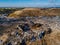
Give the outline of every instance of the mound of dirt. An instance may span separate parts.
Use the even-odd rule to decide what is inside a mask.
[[[44,38],[47,45],[60,45],[60,31],[58,30],[53,31],[51,34],[45,36]]]
[[[27,8],[20,10],[16,11],[8,16],[9,17],[13,17],[18,18],[22,16],[42,16],[40,15],[46,16],[44,15],[48,16],[55,15],[60,15],[60,8]]]

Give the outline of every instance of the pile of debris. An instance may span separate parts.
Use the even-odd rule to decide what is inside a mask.
[[[29,44],[33,44],[31,43],[34,42],[38,41],[38,40],[42,42],[42,39],[44,39],[44,37],[46,34],[50,34],[52,31],[52,29],[47,27],[44,28],[44,24],[36,23],[37,24],[33,24],[31,27],[29,24],[21,24],[17,25],[17,28],[9,34],[9,36],[8,40],[7,40],[3,43],[1,44],[8,45],[28,45],[27,42],[29,42]],[[35,26],[39,28],[38,30],[32,28],[32,27],[36,27]],[[2,41],[1,39],[0,43]],[[46,29],[45,30],[45,28],[46,28]]]

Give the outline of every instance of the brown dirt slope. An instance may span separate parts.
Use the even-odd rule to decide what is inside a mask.
[[[45,15],[49,16],[54,15],[60,15],[60,8],[45,8],[47,9],[43,8],[27,8],[20,10],[16,11],[8,16],[9,17],[13,17],[17,18],[23,16],[36,16]]]
[[[50,34],[51,35],[46,35],[45,37],[45,41],[47,44],[48,45],[60,45],[60,31],[59,30],[55,30],[55,31]]]

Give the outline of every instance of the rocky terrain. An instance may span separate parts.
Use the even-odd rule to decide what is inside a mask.
[[[32,8],[25,8],[25,9],[17,11],[16,11],[8,16],[8,17],[9,18],[5,17],[6,21],[3,19],[4,20],[2,24],[0,21],[0,31],[1,29],[0,34],[0,45],[60,45],[60,14],[59,16],[60,12],[59,14],[59,9],[53,8],[55,9],[51,8],[53,9],[46,9]],[[10,20],[7,20],[8,19]]]

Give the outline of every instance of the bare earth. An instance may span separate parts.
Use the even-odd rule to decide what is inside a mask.
[[[44,25],[42,27],[39,27],[35,25],[34,26],[29,25],[31,29],[33,32],[38,33],[40,31],[41,32],[41,31],[47,31],[48,27],[49,26],[52,29],[52,32],[48,34],[46,33],[45,36],[40,41],[39,39],[35,40],[34,42],[32,42],[28,39],[28,41],[26,41],[26,45],[60,45],[60,8],[47,8],[47,9],[44,9],[42,8],[41,10],[40,8],[25,8],[26,9],[19,10],[14,12],[15,12],[9,15],[8,17],[13,17],[13,18],[20,18],[20,17],[29,16],[30,17],[38,16],[38,18],[37,17],[33,19],[27,19],[28,21],[32,20],[34,23],[40,23]],[[7,32],[1,36],[0,39],[4,41],[6,41],[9,40],[9,37],[11,36],[12,38],[11,38],[11,41],[13,39],[15,42],[17,40],[20,41],[21,40],[20,37],[18,37],[19,39],[16,39],[17,38],[17,36],[15,36],[15,34],[14,34],[16,30],[18,31],[19,35],[21,34],[21,32],[23,32],[23,31],[20,30],[20,29],[18,30],[16,29],[17,25],[19,25],[19,24],[16,24],[15,23],[13,24],[5,30]],[[13,34],[13,36],[10,35]],[[47,24],[48,26],[45,25]],[[31,36],[31,35],[28,35]],[[30,38],[30,37],[27,37]],[[54,16],[56,16],[54,17]],[[28,23],[29,24],[29,22]],[[9,34],[7,35],[7,34]],[[36,36],[37,34],[35,36]],[[13,37],[15,37],[13,38]],[[45,17],[44,16],[45,16]],[[25,23],[25,22],[24,22]],[[25,32],[24,32],[25,33]],[[21,35],[22,36],[22,35]],[[24,35],[25,36],[25,35]],[[15,40],[16,39],[16,40]],[[20,39],[20,40],[19,39]],[[4,42],[5,43],[5,42]],[[18,45],[19,45],[19,44]]]

